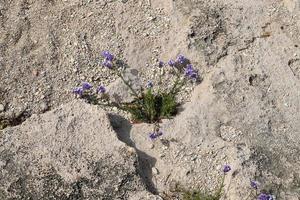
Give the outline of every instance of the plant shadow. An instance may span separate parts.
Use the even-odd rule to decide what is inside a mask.
[[[136,150],[138,157],[139,166],[138,167],[138,173],[142,179],[143,182],[146,186],[147,190],[153,194],[158,194],[157,187],[156,189],[155,185],[152,180],[153,175],[152,174],[152,169],[155,165],[156,164],[156,160],[155,158],[148,155],[144,152],[138,149],[135,144],[131,139],[130,137],[130,133],[132,126],[130,122],[121,116],[117,115],[118,114],[109,113],[108,116],[112,126],[114,130],[117,134],[118,139]]]

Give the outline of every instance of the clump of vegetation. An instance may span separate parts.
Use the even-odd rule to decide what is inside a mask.
[[[213,194],[208,194],[201,191],[200,191],[194,190],[196,191],[188,191],[184,193],[183,198],[185,200],[220,200],[221,196],[219,193]]]
[[[220,185],[215,191],[211,193],[202,191],[201,189],[197,190],[193,190],[179,189],[179,192],[182,193],[182,199],[185,200],[220,200],[223,194],[224,184],[225,177],[227,173],[231,170],[231,167],[228,165],[224,165],[223,170],[223,174]]]
[[[108,51],[104,51],[102,55],[104,59],[102,65],[110,69],[111,73],[119,77],[129,89],[133,97],[133,101],[128,103],[126,102],[112,102],[104,86],[100,85],[95,91],[90,83],[84,82],[81,86],[74,89],[73,93],[82,98],[86,99],[88,103],[104,106],[116,107],[131,114],[132,122],[143,122],[155,124],[154,131],[149,135],[151,139],[155,139],[161,135],[159,128],[159,122],[165,118],[170,118],[175,115],[176,115],[179,104],[176,100],[177,95],[182,89],[182,87],[192,81],[197,82],[199,79],[198,73],[190,63],[189,60],[182,55],[179,55],[176,60],[169,60],[166,64],[161,61],[158,64],[158,68],[162,69],[166,67],[170,67],[176,79],[173,85],[167,90],[160,87],[162,76],[160,72],[160,81],[155,85],[150,79],[146,85],[138,90],[134,89],[133,85],[130,80],[126,80],[124,74],[127,67],[120,61],[115,59],[113,55]],[[157,90],[154,90],[155,86]]]
[[[216,188],[215,191],[211,192],[207,192],[202,190],[203,189],[194,189],[192,190],[183,188],[178,185],[176,185],[175,191],[176,195],[176,199],[189,200],[215,200],[226,199],[226,197],[223,190],[224,190],[224,181],[227,174],[231,169],[230,165],[224,165],[222,179],[221,179],[219,187]],[[259,182],[254,180],[250,180],[249,187],[251,191],[248,196],[243,197],[243,199],[247,200],[251,200],[255,199],[260,200],[274,200],[277,198],[272,194],[262,189]],[[167,196],[166,195],[166,199],[174,199],[173,197]]]
[[[250,200],[252,198],[257,198],[259,200],[274,200],[277,198],[274,195],[269,192],[265,191],[262,189],[260,189],[260,183],[258,181],[252,180],[251,179],[250,184],[251,188],[255,190],[253,192],[252,190],[249,196]]]

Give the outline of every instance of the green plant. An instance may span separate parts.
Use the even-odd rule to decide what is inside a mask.
[[[215,190],[217,191],[211,192],[213,193],[202,191],[201,189],[195,190],[189,191],[191,190],[183,190],[183,200],[220,200],[222,196],[223,192],[225,176],[225,172],[224,175],[222,178],[220,186]]]
[[[74,88],[73,92],[81,98],[85,99],[90,103],[103,106],[116,107],[130,113],[133,122],[146,122],[155,124],[154,132],[158,135],[159,127],[159,122],[164,118],[170,118],[176,114],[179,103],[176,100],[177,95],[182,89],[182,87],[190,81],[198,81],[198,76],[197,72],[185,57],[181,55],[178,56],[176,61],[171,60],[167,63],[175,76],[175,82],[169,90],[160,87],[162,80],[162,73],[160,73],[158,84],[154,86],[154,85],[150,80],[146,85],[139,90],[134,89],[131,81],[126,79],[124,75],[126,68],[123,62],[114,59],[113,55],[107,51],[103,51],[102,56],[104,57],[103,66],[107,67],[111,72],[113,74],[119,77],[129,89],[134,101],[128,103],[120,102],[111,102],[104,86],[100,86],[96,91],[91,90],[93,86],[85,81],[81,87]],[[163,70],[166,66],[163,62],[159,61],[159,71]]]
[[[200,191],[194,190],[196,191],[188,191],[183,194],[183,200],[220,200],[221,196],[220,194],[208,194],[201,191]]]
[[[231,170],[231,167],[228,165],[224,165],[223,169],[223,173],[222,178],[221,178],[219,187],[216,188],[214,192],[206,192],[201,189],[194,190],[180,189],[179,187],[178,191],[182,194],[182,199],[185,200],[220,200],[223,194],[224,184],[226,174]]]

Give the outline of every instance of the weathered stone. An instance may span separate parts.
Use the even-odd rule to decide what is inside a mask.
[[[5,106],[2,104],[0,104],[0,112],[3,112],[5,110]]]
[[[50,112],[40,115],[34,115],[22,124],[23,125],[5,129],[0,138],[0,195],[1,199],[130,199],[134,199],[137,195],[144,194],[143,197],[151,196],[145,188],[138,174],[136,168],[138,165],[136,152],[130,147],[118,140],[116,134],[113,130],[106,114],[104,111],[95,106],[91,106],[80,101],[74,101],[70,103]]]

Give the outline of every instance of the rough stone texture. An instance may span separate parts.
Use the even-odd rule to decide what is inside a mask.
[[[191,30],[186,32],[189,43],[189,55],[193,56],[193,51],[202,52],[198,57],[203,56],[203,63],[213,66],[209,69],[203,66],[205,73],[203,81],[195,90],[191,101],[183,106],[179,115],[172,120],[165,120],[161,125],[165,135],[162,139],[157,141],[152,145],[145,145],[149,140],[146,134],[141,136],[141,130],[146,133],[152,131],[152,126],[140,124],[134,125],[130,128],[127,141],[134,144],[137,149],[156,159],[151,161],[145,160],[146,166],[155,167],[160,174],[150,172],[148,176],[154,187],[162,193],[172,189],[172,182],[177,182],[185,186],[210,190],[217,187],[220,176],[220,169],[223,164],[230,163],[233,168],[232,173],[226,177],[226,195],[224,199],[240,199],[250,194],[251,189],[249,184],[250,180],[258,180],[261,184],[260,188],[275,195],[279,199],[300,199],[299,182],[300,178],[299,119],[300,100],[299,69],[299,18],[300,10],[295,7],[292,11],[287,5],[276,1],[263,2],[259,1],[217,2],[204,3],[199,1],[181,1],[176,3],[182,21],[187,19],[181,16],[189,16],[186,25],[190,23]],[[295,6],[298,1],[291,1]]]
[[[181,53],[185,54],[199,70],[203,82],[193,91],[191,101],[183,105],[179,114],[173,119],[163,121],[161,125],[164,132],[163,138],[152,143],[146,134],[154,127],[146,124],[132,124],[114,115],[109,115],[119,139],[136,149],[139,166],[138,171],[150,191],[161,195],[171,192],[173,182],[178,182],[189,188],[201,187],[210,190],[217,186],[221,166],[226,163],[232,165],[233,170],[226,178],[226,199],[232,200],[241,199],[250,194],[249,179],[257,179],[261,184],[261,188],[275,194],[277,198],[291,200],[300,198],[299,149],[300,121],[300,5],[299,0],[206,0],[173,0],[83,1],[79,0],[67,1],[4,0],[0,2],[0,94],[0,103],[6,106],[0,116],[16,116],[19,120],[34,113],[50,110],[74,98],[69,91],[82,81],[89,81],[95,84],[111,85],[111,91],[126,100],[128,96],[124,89],[107,70],[100,67],[98,54],[105,49],[110,50],[133,68],[140,70],[144,82],[152,78],[148,73],[160,58],[164,61]],[[20,141],[27,135],[11,136]],[[32,137],[32,148],[40,141]],[[29,127],[34,121],[30,120],[23,125]],[[19,149],[18,156],[27,149]],[[165,80],[163,84],[170,85],[170,81]],[[70,195],[74,188],[68,186]],[[6,151],[17,147],[7,147]],[[13,129],[7,128],[5,133]]]
[[[66,105],[42,115],[34,115],[21,125],[12,128],[8,128],[1,134],[0,143],[0,199],[99,199],[143,199],[151,199],[151,194],[147,192],[142,181],[137,172],[138,165],[136,152],[133,148],[129,147],[117,139],[116,133],[112,129],[107,116],[103,110],[99,109],[95,106],[91,106],[79,101],[74,101]]]

